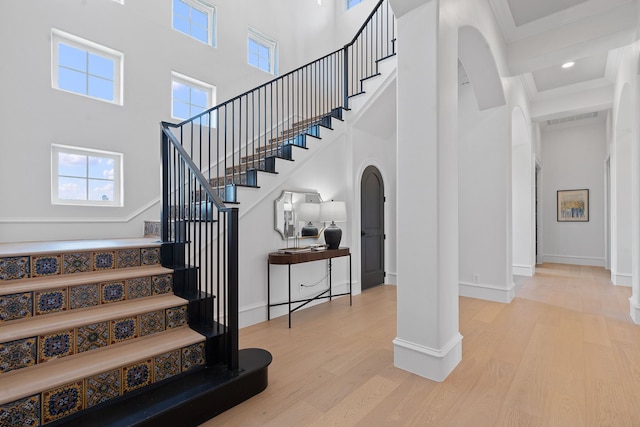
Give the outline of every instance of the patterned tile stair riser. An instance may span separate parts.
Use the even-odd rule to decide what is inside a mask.
[[[151,276],[139,277],[122,280],[85,284],[53,289],[0,296],[0,323],[13,320],[88,307],[157,295],[168,294],[173,291],[173,279],[171,273]]]
[[[76,328],[8,342],[0,343],[0,378],[3,373],[31,366],[51,360],[104,347],[140,337],[187,325],[187,305],[161,309],[123,318],[76,327]]]
[[[153,383],[159,382],[205,365],[204,343],[203,342],[180,348],[143,360],[104,372],[27,397],[0,406],[0,426],[32,426],[43,425],[113,399],[127,393]]]
[[[144,247],[140,248],[122,249],[103,251],[88,251],[26,256],[13,256],[0,258],[0,281],[26,279],[36,277],[40,277],[96,271],[154,265],[160,265],[160,247]]]
[[[118,368],[99,373],[0,405],[0,426],[34,426],[47,424],[153,383],[165,380],[174,376],[205,365],[204,342],[178,348],[132,363],[131,360]],[[64,360],[66,356],[77,355],[116,344],[123,345],[135,344],[136,338],[149,336],[187,325],[187,305],[162,308],[110,320],[102,321],[0,343],[0,380],[5,373],[31,367],[55,359]],[[144,277],[139,270],[135,277],[82,283],[84,279],[67,284],[58,279],[49,290],[43,282],[33,290],[28,286],[15,286],[16,292],[0,296],[0,323],[57,313],[173,293],[173,274],[150,274]],[[10,281],[14,283],[27,279],[44,280],[48,277],[142,267],[160,266],[160,247],[139,247],[107,250],[90,250],[0,257],[0,282]]]

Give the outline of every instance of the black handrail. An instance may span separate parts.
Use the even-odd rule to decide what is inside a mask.
[[[238,301],[238,209],[227,207],[228,203],[236,202],[237,186],[257,186],[257,171],[275,172],[275,158],[292,159],[293,147],[306,147],[306,135],[319,136],[319,126],[330,126],[331,118],[341,118],[341,111],[349,108],[349,98],[362,92],[362,81],[377,74],[379,61],[395,54],[395,22],[388,0],[379,1],[352,41],[342,48],[254,88],[177,124],[161,122],[162,196],[161,215],[163,250],[163,264],[175,268],[174,281],[176,293],[190,300],[189,322],[192,327],[211,336],[223,336],[213,348],[222,343],[222,357],[228,369],[238,370],[238,330],[239,324]]]
[[[194,176],[197,181],[203,188],[203,189],[212,200],[217,208],[222,211],[230,210],[213,190],[206,179],[186,151],[180,144],[173,134],[169,132],[166,126],[171,124],[167,122],[162,122],[161,124],[163,128],[162,131],[171,142],[175,150],[179,153],[181,158]]]

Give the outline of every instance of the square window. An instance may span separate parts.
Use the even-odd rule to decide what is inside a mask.
[[[123,206],[122,189],[122,154],[53,144],[52,149],[52,204],[61,204],[90,205],[99,206]]]
[[[362,2],[362,0],[346,0],[346,8],[347,10]]]
[[[215,103],[215,87],[211,85],[178,73],[172,72],[172,117],[178,119],[185,120],[193,117],[211,108]],[[204,126],[209,126],[209,115],[205,115],[200,119],[196,120],[196,124],[201,124]],[[211,127],[215,127],[215,118],[211,122]]]
[[[203,1],[193,0],[173,0],[172,13],[172,25],[174,29],[204,43],[215,47],[216,43],[216,11],[214,6]]]
[[[67,33],[53,29],[52,34],[52,87],[61,90],[116,104],[122,105],[122,65],[123,55],[119,52]]]
[[[255,30],[249,29],[247,49],[247,58],[248,64],[258,68],[268,73],[275,75],[277,74],[277,42],[274,41],[261,34]]]

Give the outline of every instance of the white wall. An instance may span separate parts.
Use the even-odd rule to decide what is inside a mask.
[[[512,178],[512,216],[513,220],[512,249],[513,275],[533,276],[535,270],[536,225],[535,210],[535,146],[533,126],[531,122],[528,99],[520,78],[508,78],[507,95],[508,103],[511,108]]]
[[[505,106],[479,111],[472,84],[459,87],[459,249],[459,281],[461,285],[461,294],[483,298],[483,294],[469,294],[474,289],[484,292],[484,298],[509,302],[513,296],[509,297],[505,291],[513,286],[511,275],[506,269],[511,267],[511,241],[511,231],[507,224],[507,214],[510,210],[511,189],[509,181],[511,174],[511,138],[507,121],[512,119]]]
[[[613,211],[611,215],[611,279],[614,284],[632,286],[632,295],[630,299],[630,316],[636,324],[640,324],[640,147],[640,122],[638,118],[640,111],[639,67],[640,41],[621,49],[621,56],[614,89],[614,101],[610,124],[610,143],[609,148],[611,160],[611,202]],[[626,211],[618,211],[621,205]]]
[[[246,64],[246,32],[249,25],[280,41],[280,72],[282,74],[343,46],[343,41],[336,43],[335,26],[340,24],[342,33],[354,35],[375,3],[370,0],[354,9],[357,13],[342,12],[341,24],[334,23],[335,5],[326,1],[320,8],[315,0],[288,0],[275,3],[258,0],[240,0],[218,3],[218,45],[214,49],[171,29],[171,3],[151,0],[126,1],[124,6],[112,1],[58,0],[45,1],[28,0],[19,2],[4,2],[0,8],[0,39],[13,41],[1,44],[0,111],[5,119],[0,165],[0,242],[12,241],[107,238],[141,236],[143,219],[158,220],[160,120],[170,121],[171,70],[216,85],[219,103],[274,77]],[[382,129],[387,138],[360,131],[322,131],[326,137],[320,141],[309,138],[310,150],[300,150],[295,162],[278,162],[279,175],[261,174],[258,189],[240,189],[240,308],[242,326],[266,320],[267,288],[266,254],[286,245],[273,226],[274,202],[282,190],[318,191],[324,199],[346,200],[349,221],[343,224],[343,246],[354,246],[354,234],[359,232],[359,201],[356,190],[364,164],[378,165],[384,177],[387,194],[387,272],[395,272],[395,133]],[[125,207],[119,208],[52,206],[50,202],[50,147],[53,142],[125,153]],[[50,34],[53,27],[124,52],[124,106],[117,106],[52,89],[50,77]],[[292,281],[326,287],[326,263],[310,263],[292,268]],[[273,301],[286,299],[286,267],[273,267]],[[333,282],[339,289],[346,289],[348,271],[346,259],[334,261]],[[352,250],[354,291],[358,293],[360,255],[357,244]],[[318,288],[297,290],[294,297],[312,295]],[[284,315],[284,308],[273,311],[272,316]],[[30,19],[14,19],[26,15]]]
[[[570,264],[604,266],[605,247],[604,236],[604,163],[606,147],[606,123],[604,120],[593,124],[575,126],[557,130],[542,130],[542,158],[544,166],[543,199],[543,224],[544,262],[556,262]],[[589,189],[589,222],[557,222],[557,190]]]
[[[372,133],[369,127],[358,128],[358,122],[356,118],[355,127],[352,131],[354,184],[353,185],[353,211],[354,225],[352,237],[353,247],[357,247],[360,253],[360,220],[361,216],[360,203],[361,182],[362,174],[367,166],[373,165],[380,171],[384,184],[384,191],[386,199],[384,211],[385,243],[385,265],[386,279],[384,283],[397,284],[396,238],[396,133],[386,134]],[[392,102],[391,111],[395,113],[395,97],[391,99],[381,99],[376,102]],[[379,125],[394,130],[396,125],[390,123],[385,123],[383,119]],[[395,120],[395,114],[387,116],[387,120]],[[391,83],[395,86],[395,80]]]
[[[346,8],[346,0],[323,0],[323,3],[331,3],[334,8],[334,19],[336,23],[334,35],[338,46],[341,47],[353,40],[356,32],[364,22],[378,2],[378,0],[365,0],[348,10]]]
[[[254,0],[216,2],[218,18],[217,48],[210,47],[171,29],[171,2],[148,0],[127,1],[124,6],[112,1],[56,0],[45,1],[26,0],[17,2],[3,2],[0,8],[0,39],[10,42],[0,43],[1,70],[0,91],[0,111],[4,118],[2,153],[0,157],[0,180],[3,184],[0,208],[0,241],[17,241],[139,236],[142,232],[142,220],[158,220],[159,178],[159,121],[170,121],[171,70],[217,86],[218,103],[237,95],[274,77],[246,64],[246,38],[249,25],[279,41],[279,71],[284,73],[335,49],[333,5],[318,6],[315,0],[289,0],[277,3]],[[52,205],[50,193],[50,148],[53,143],[119,152],[124,153],[124,207],[80,207]],[[51,28],[57,28],[124,53],[124,105],[119,106],[52,89],[51,84]]]
[[[294,151],[295,162],[280,162],[277,167],[281,174],[271,181],[276,185],[265,185],[266,180],[259,180],[260,189],[240,189],[239,195],[240,205],[240,310],[241,314],[240,321],[242,326],[266,320],[267,288],[267,254],[287,245],[278,232],[274,230],[274,202],[280,195],[283,190],[304,191],[318,191],[323,200],[343,200],[347,202],[348,222],[338,224],[343,231],[341,246],[352,247],[351,230],[354,225],[353,205],[346,188],[349,166],[349,145],[344,132],[335,133],[324,131],[325,138],[315,143],[309,151],[300,149]],[[312,295],[328,287],[326,262],[314,262],[291,266],[292,298],[297,298]],[[287,266],[271,266],[271,282],[272,302],[282,302],[287,300]],[[345,285],[348,281],[348,258],[333,260],[333,285],[340,289],[346,289]],[[243,200],[247,201],[247,193],[259,192],[262,200],[254,206],[243,208]],[[286,306],[271,310],[272,318],[286,314]],[[352,269],[358,269],[359,260],[357,252],[353,257]],[[320,283],[316,288],[299,288],[298,283],[309,285]],[[303,244],[322,242],[322,240],[308,239]],[[329,166],[332,173],[326,173]],[[357,275],[353,281],[358,284]],[[301,168],[298,163],[304,162]]]

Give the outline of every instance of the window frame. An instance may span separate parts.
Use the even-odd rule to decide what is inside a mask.
[[[198,80],[186,75],[173,71],[171,73],[171,119],[183,121],[187,120],[200,113],[193,114],[189,117],[184,118],[176,116],[174,112],[174,95],[173,86],[174,82],[182,84],[192,88],[198,89],[206,92],[208,96],[207,103],[203,111],[206,111],[214,106],[216,102],[216,87],[208,83]],[[210,127],[215,128],[217,124],[215,115],[211,115],[211,120]],[[190,107],[195,104],[188,103]]]
[[[123,173],[123,154],[115,152],[72,146],[57,144],[51,144],[51,204],[56,205],[91,206],[112,207],[120,207],[124,206]],[[61,199],[58,191],[60,174],[59,173],[59,154],[61,153],[105,158],[114,160],[113,189],[113,200],[104,201],[102,200],[89,200],[88,194],[89,188],[88,182],[91,178],[89,176],[79,177],[87,181],[87,200]]]
[[[175,13],[174,6],[174,0],[171,0],[171,28],[178,32],[206,45],[216,48],[217,46],[217,13],[216,6],[206,1],[198,0],[178,0],[188,5],[191,9],[195,9],[207,15],[208,27],[207,25],[208,34],[208,38],[207,42],[200,39],[175,27],[174,24]],[[190,29],[192,23],[191,16],[189,18]]]
[[[354,7],[363,2],[365,0],[356,0],[358,1],[354,3],[355,0],[345,0],[345,10],[349,10]]]
[[[77,36],[54,28],[51,33],[52,46],[51,61],[51,80],[52,88],[65,92],[108,103],[118,105],[123,105],[123,77],[124,57],[123,53],[110,48]],[[84,93],[72,91],[59,87],[58,74],[59,46],[60,42],[74,48],[114,61],[113,94],[113,100],[110,100],[89,95]]]
[[[278,75],[278,42],[255,29],[249,26],[247,40],[247,63],[251,66],[269,74],[276,76]],[[269,49],[270,56],[269,61],[269,70],[265,70],[249,62],[249,41],[251,40]]]

